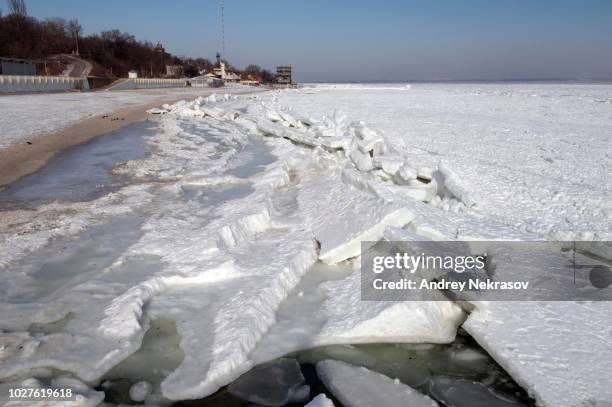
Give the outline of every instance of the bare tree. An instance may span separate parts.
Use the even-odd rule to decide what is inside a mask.
[[[27,15],[27,11],[26,7],[25,2],[24,0],[8,0],[8,5],[10,13],[8,14],[19,16],[25,16]]]
[[[245,69],[246,72],[250,73],[259,74],[262,70],[263,69],[259,66],[254,64],[250,64],[252,65],[248,65]]]
[[[68,22],[67,28],[70,35],[75,39],[76,47],[76,55],[79,55],[79,41],[78,43],[79,36],[82,32],[82,27],[79,23],[77,19],[73,19]]]
[[[275,76],[273,73],[266,69],[265,69],[261,71],[262,81],[265,83],[269,83],[274,81],[275,77]]]

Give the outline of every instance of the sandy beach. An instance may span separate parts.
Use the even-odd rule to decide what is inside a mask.
[[[76,120],[66,120],[66,125],[57,130],[48,132],[43,130],[25,136],[19,141],[4,147],[0,146],[0,188],[5,186],[28,174],[35,172],[47,163],[54,155],[63,150],[82,143],[101,135],[107,134],[135,122],[145,120],[147,116],[147,110],[167,103],[171,104],[184,99],[192,99],[198,96],[205,96],[215,93],[248,93],[266,91],[262,88],[253,88],[236,87],[232,88],[214,89],[209,88],[193,90],[178,89],[173,92],[144,90],[132,91],[112,92],[116,95],[144,95],[148,101],[137,101],[133,104],[97,114],[91,114]],[[6,105],[14,98],[38,98],[42,101],[46,98],[62,95],[19,95],[15,96],[3,96],[1,102]]]

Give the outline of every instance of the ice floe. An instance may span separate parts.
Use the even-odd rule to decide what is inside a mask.
[[[320,394],[311,400],[307,405],[306,403],[306,407],[334,407],[334,403],[328,398],[324,394]]]
[[[403,405],[408,405],[418,407],[434,407],[439,406],[435,401],[399,381],[361,367],[354,366],[341,361],[325,360],[317,364],[317,372],[322,381],[343,404],[349,407],[364,407],[368,406],[393,407]]]

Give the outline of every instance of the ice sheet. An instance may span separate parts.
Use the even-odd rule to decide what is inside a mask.
[[[245,97],[215,96],[163,107],[159,130],[147,141],[149,156],[116,166],[112,173],[130,180],[130,184],[89,202],[49,202],[32,211],[19,209],[2,213],[0,220],[0,270],[5,278],[0,291],[1,350],[0,376],[9,381],[37,375],[41,368],[57,368],[93,384],[140,348],[151,321],[174,321],[184,357],[156,390],[173,399],[205,397],[257,364],[317,344],[399,341],[444,343],[452,340],[465,315],[454,302],[361,302],[358,271],[361,240],[475,239],[608,238],[610,229],[609,148],[609,119],[599,103],[609,87],[498,87],[466,85],[454,87],[436,86],[395,89],[314,89]],[[609,390],[592,383],[611,367],[610,343],[605,338],[610,312],[603,304],[514,304],[478,304],[464,326],[545,407],[567,402],[606,401]],[[551,97],[557,103],[552,118],[531,114],[548,108]],[[354,103],[355,92],[373,103],[367,111]],[[318,260],[339,265],[322,273]],[[538,150],[553,154],[552,161],[537,159]],[[440,108],[454,112],[441,119]],[[572,371],[581,375],[575,386]],[[588,158],[593,165],[577,167]],[[554,378],[546,388],[543,379]],[[336,104],[348,114],[334,110]]]

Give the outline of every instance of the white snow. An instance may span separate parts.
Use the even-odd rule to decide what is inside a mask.
[[[407,405],[414,407],[438,407],[437,403],[427,396],[408,386],[381,374],[369,370],[363,367],[358,367],[344,362],[332,360],[326,360],[318,363],[316,367],[318,375],[326,386],[341,403],[348,407],[368,407],[372,406],[383,407],[393,407]]]
[[[361,302],[359,268],[362,241],[443,239],[468,240],[609,239],[612,212],[609,180],[612,125],[608,109],[612,87],[605,85],[419,85],[415,86],[325,86],[235,98],[218,95],[167,105],[154,111],[160,129],[148,141],[149,153],[145,158],[118,164],[112,171],[130,182],[116,191],[92,201],[44,203],[34,210],[5,210],[0,218],[0,330],[0,378],[12,381],[36,377],[40,369],[55,368],[89,383],[99,382],[109,370],[138,350],[152,320],[175,321],[183,359],[162,382],[150,382],[153,390],[172,400],[207,396],[257,365],[294,351],[320,345],[384,342],[449,343],[467,315],[451,301]],[[609,400],[609,389],[599,380],[611,367],[609,308],[605,303],[478,303],[463,326],[543,406],[560,406]],[[107,93],[87,105],[88,94],[8,97],[0,102],[16,112],[0,119],[7,144],[30,133],[59,129],[58,112],[69,112],[70,121],[149,97],[154,93]],[[20,125],[26,114],[17,108],[45,102],[41,121]],[[396,389],[407,387],[376,378]]]
[[[416,84],[400,91],[390,91],[391,85],[324,85],[279,93],[278,102],[302,114],[320,118],[338,109],[352,120],[364,120],[367,124],[381,130],[388,145],[392,146],[411,165],[436,170],[440,161],[456,174],[469,198],[468,203],[476,202],[475,212],[518,231],[545,239],[571,240],[586,232],[594,234],[594,240],[611,240],[610,226],[612,214],[611,183],[612,120],[610,115],[612,84]]]

